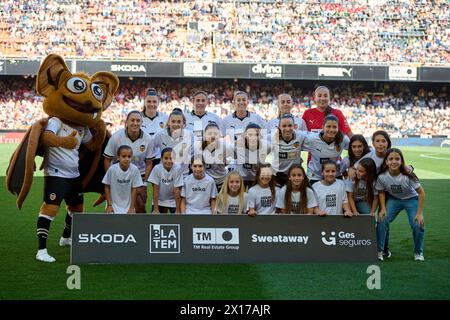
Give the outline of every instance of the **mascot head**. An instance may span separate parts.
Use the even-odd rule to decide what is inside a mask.
[[[72,74],[62,58],[55,54],[51,54],[44,59],[39,69],[37,76],[36,87],[37,93],[44,97],[43,106],[44,111],[49,115],[83,126],[94,127],[101,118],[103,112],[111,104],[114,94],[118,88],[119,82],[117,76],[109,72],[98,72],[91,76],[84,73],[78,73]]]

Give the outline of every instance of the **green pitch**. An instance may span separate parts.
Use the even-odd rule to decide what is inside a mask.
[[[450,235],[448,231],[450,219],[450,148],[402,148],[408,163],[413,164],[426,192],[425,209],[425,220],[426,230],[424,250],[426,262],[413,262],[411,233],[405,213],[401,214],[391,226],[391,249],[394,255],[388,260],[378,264],[381,269],[381,290],[370,290],[366,287],[368,263],[335,264],[193,264],[173,265],[169,264],[149,265],[81,265],[81,290],[68,290],[66,286],[68,275],[66,271],[69,264],[69,248],[59,248],[58,243],[63,227],[65,215],[63,209],[51,225],[48,243],[49,251],[57,260],[53,265],[35,261],[36,246],[36,217],[42,201],[42,176],[37,173],[30,193],[21,212],[16,209],[15,198],[5,191],[4,174],[15,145],[0,145],[0,213],[1,217],[0,230],[0,299],[431,299],[450,299]],[[97,197],[93,194],[86,197],[87,211],[99,211],[89,207]]]

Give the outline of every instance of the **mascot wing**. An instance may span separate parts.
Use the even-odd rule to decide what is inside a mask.
[[[19,209],[21,209],[31,187],[34,173],[36,169],[35,161],[35,157],[39,155],[43,156],[43,152],[40,148],[39,142],[41,134],[44,132],[48,122],[48,118],[46,118],[38,121],[29,128],[20,144],[16,149],[11,158],[10,163],[7,169],[6,178],[6,186],[8,191],[17,197],[16,204]]]

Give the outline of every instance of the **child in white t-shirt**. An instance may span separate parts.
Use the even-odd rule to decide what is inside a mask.
[[[138,168],[131,163],[133,156],[132,147],[125,145],[118,147],[117,156],[119,162],[109,167],[102,182],[105,186],[105,194],[107,202],[106,213],[114,213],[118,214],[135,213],[135,205],[137,188],[143,185],[142,179]]]

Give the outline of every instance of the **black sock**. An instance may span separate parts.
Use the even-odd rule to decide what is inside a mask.
[[[66,214],[65,221],[65,225],[64,230],[62,236],[64,238],[70,238],[71,234],[72,217],[70,216],[68,212]]]
[[[47,218],[40,216],[39,215],[37,222],[37,228],[38,246],[39,250],[44,249],[46,249],[46,245],[48,236],[49,228],[50,228],[51,220]]]

